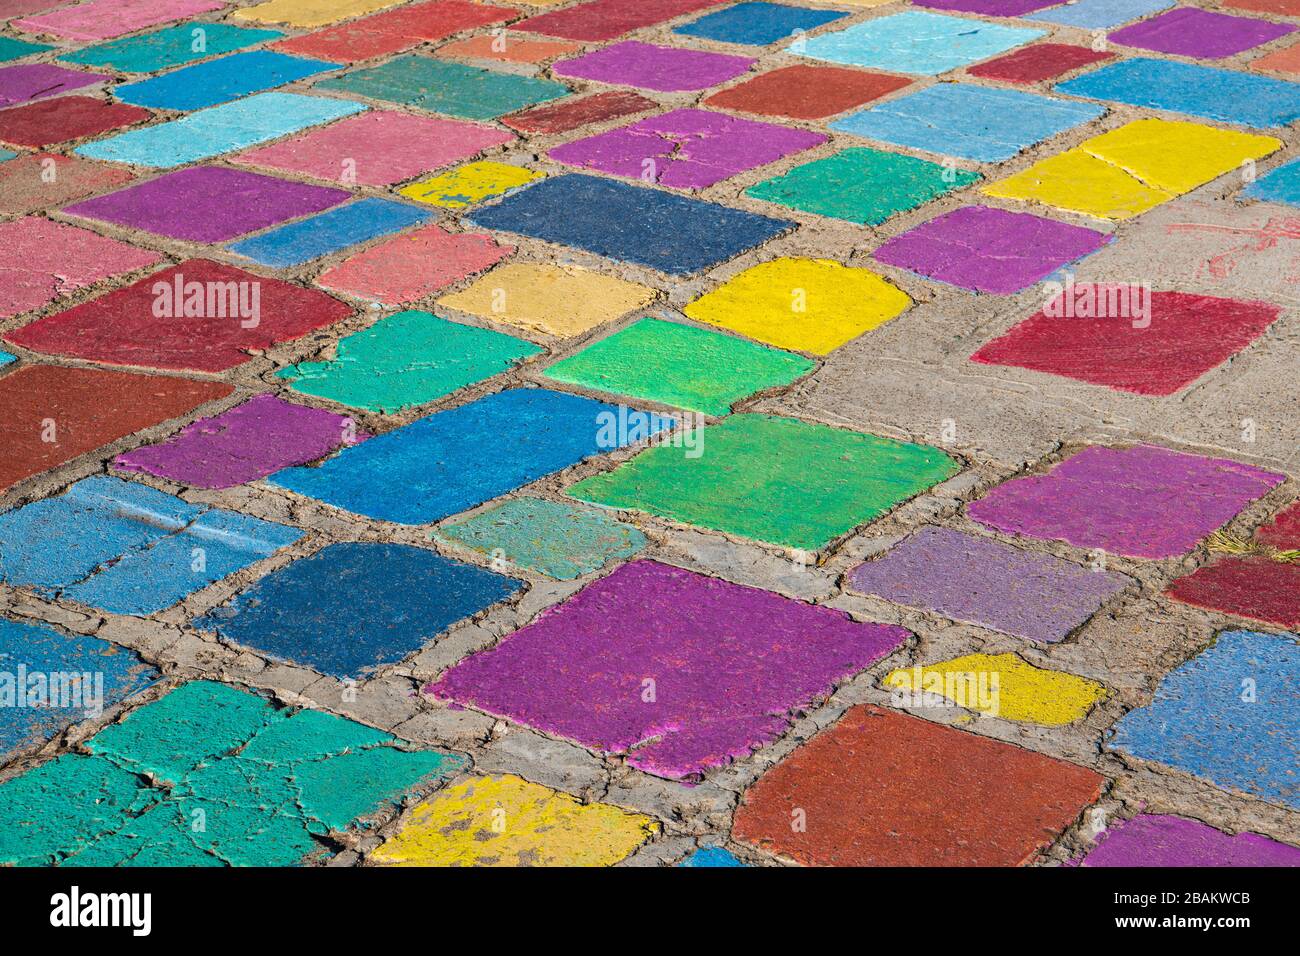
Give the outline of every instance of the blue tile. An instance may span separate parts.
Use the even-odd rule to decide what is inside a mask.
[[[0,349],[0,369],[6,365],[16,361],[16,357]],[[1,154],[4,151],[0,151]]]
[[[1103,115],[1103,107],[1046,97],[1022,91],[954,83],[941,83],[844,118],[831,124],[833,129],[885,142],[982,162],[999,162],[1013,157],[1024,148]]]
[[[714,266],[795,227],[794,222],[755,214],[688,197],[581,174],[553,177],[512,194],[496,205],[477,210],[467,218],[477,227],[512,232],[589,251],[610,259],[641,264],[669,274],[686,275]]]
[[[1026,19],[1089,29],[1107,29],[1173,6],[1172,0],[1078,0],[1078,2],[1053,8],[1023,17]]]
[[[369,197],[235,243],[227,247],[233,252],[265,265],[280,268],[296,266],[343,249],[432,219],[436,214],[406,204],[384,199]]]
[[[742,45],[767,45],[789,37],[799,32],[810,30],[847,16],[846,12],[788,6],[765,2],[747,2],[705,16],[675,29],[675,33]]]
[[[280,30],[238,27],[219,23],[195,21],[171,26],[152,32],[96,44],[74,52],[66,52],[58,58],[64,61],[87,66],[108,67],[127,73],[151,73],[229,52],[283,36]]]
[[[748,866],[729,851],[724,848],[715,846],[706,846],[698,849],[679,863],[678,866],[691,868],[742,867]]]
[[[516,388],[434,414],[345,449],[319,466],[284,469],[268,478],[269,482],[349,511],[377,519],[412,525],[434,522],[469,509],[596,454],[614,449],[602,432],[612,414],[617,421],[619,407],[577,396],[545,389]],[[622,435],[617,444],[633,443],[646,435]]]
[[[2,162],[13,158],[17,156],[17,152],[3,148],[0,148],[0,162]],[[0,364],[4,364],[1,360]]]
[[[339,64],[293,56],[273,51],[255,50],[225,56],[148,79],[115,87],[114,94],[123,102],[146,107],[186,111],[201,109],[274,88],[323,72],[339,69]]]
[[[1057,84],[1054,88],[1057,92],[1132,105],[1165,110],[1251,127],[1285,126],[1300,117],[1300,85],[1266,77],[1187,63],[1149,58],[1132,58]]]
[[[1244,195],[1251,198],[1300,206],[1300,159],[1278,167],[1269,172],[1245,189]]]
[[[194,625],[280,660],[304,664],[335,678],[360,678],[375,667],[400,661],[421,648],[451,625],[515,594],[522,585],[520,581],[444,557],[432,551],[407,545],[351,542],[331,545],[265,577],[230,602],[197,619]]]

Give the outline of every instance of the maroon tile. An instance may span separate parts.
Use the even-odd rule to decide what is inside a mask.
[[[41,147],[67,142],[121,128],[148,119],[152,114],[148,110],[132,105],[111,102],[93,97],[72,95],[34,102],[27,105],[0,111],[0,141],[20,146]]]

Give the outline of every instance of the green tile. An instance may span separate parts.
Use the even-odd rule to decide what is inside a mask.
[[[51,49],[50,45],[29,42],[0,35],[0,63],[14,60]]]

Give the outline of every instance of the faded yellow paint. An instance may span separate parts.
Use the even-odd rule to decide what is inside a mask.
[[[396,5],[402,0],[268,0],[266,2],[233,11],[235,18],[270,23],[284,23],[299,27],[314,27],[328,25],[338,21],[371,13]]]
[[[372,853],[371,860],[388,865],[419,866],[608,866],[621,861],[658,832],[658,825],[649,817],[604,804],[583,804],[571,796],[511,775],[475,777],[441,791],[416,806],[400,830]]]
[[[574,336],[648,306],[656,297],[656,291],[643,285],[574,267],[535,263],[510,263],[498,267],[460,291],[445,296],[438,301],[440,305],[488,320],[508,324],[528,331],[563,337]]]
[[[490,197],[498,196],[535,180],[543,178],[544,174],[524,167],[485,160],[471,163],[411,184],[399,190],[402,195],[426,204],[451,209],[465,208]]]
[[[684,314],[698,321],[726,328],[769,345],[823,355],[898,316],[912,304],[908,295],[874,272],[823,259],[781,258],[752,266],[685,307]]]
[[[1048,726],[1058,726],[1074,722],[1086,715],[1093,705],[1107,696],[1106,688],[1097,682],[1071,674],[1035,667],[1013,653],[997,655],[973,654],[930,665],[896,670],[886,676],[883,683],[891,689],[941,695],[961,706],[988,716]]]

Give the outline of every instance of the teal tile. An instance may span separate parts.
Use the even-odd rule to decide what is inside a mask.
[[[192,22],[172,26],[152,32],[98,44],[60,56],[62,61],[88,66],[109,67],[125,73],[152,73],[241,49],[283,36],[281,31],[270,29],[254,29],[209,22]]]

